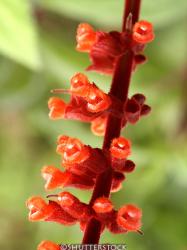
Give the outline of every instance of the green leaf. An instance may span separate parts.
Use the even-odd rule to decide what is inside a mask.
[[[0,2],[0,53],[32,69],[36,70],[41,68],[41,63],[39,55],[37,40],[37,36],[34,24],[31,18],[31,11],[28,4],[25,0],[4,0]]]
[[[101,0],[97,1],[87,0],[79,0],[77,4],[77,0],[52,0],[40,0],[41,4],[45,7],[52,10],[62,14],[73,19],[82,21],[86,22],[87,21],[97,25],[112,27],[112,28],[121,26],[121,22],[123,11],[124,0]],[[172,23],[186,16],[187,6],[187,0],[177,0],[177,4],[175,0],[158,0],[156,1],[144,0],[142,7],[141,18],[149,20],[154,23],[157,27],[164,26],[168,25],[168,23]]]

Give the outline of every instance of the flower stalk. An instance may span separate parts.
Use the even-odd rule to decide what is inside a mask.
[[[134,54],[130,47],[129,48],[126,53],[119,58],[115,68],[111,87],[110,94],[115,97],[122,101],[122,105],[125,105],[126,101],[127,101],[128,93],[132,71],[132,67]],[[109,162],[108,169],[103,173],[97,177],[92,197],[91,196],[90,204],[92,204],[97,198],[102,196],[109,197],[112,181],[112,176],[111,163]],[[122,119],[118,118],[111,114],[108,118],[106,128],[103,145],[103,150],[109,149],[112,139],[120,136],[122,125]],[[99,242],[100,236],[101,227],[101,223],[94,218],[91,218],[87,226],[82,243],[87,244],[96,244]],[[129,16],[133,17],[132,18],[132,24],[136,23],[138,20],[140,9],[140,4],[141,0],[126,0],[125,3],[122,32],[126,32],[126,26]],[[130,33],[128,44],[130,44],[132,38]]]
[[[53,120],[62,119],[72,119],[91,123],[91,130],[95,135],[104,136],[103,145],[102,149],[92,147],[83,143],[78,139],[63,135],[58,138],[56,152],[61,156],[61,165],[65,168],[64,172],[52,165],[43,167],[41,173],[45,181],[45,190],[51,190],[57,188],[61,188],[70,187],[89,190],[93,190],[90,202],[86,204],[82,202],[72,194],[66,191],[56,194],[46,196],[50,200],[47,202],[38,196],[32,197],[28,200],[26,204],[29,210],[29,221],[41,221],[56,222],[68,226],[76,223],[80,223],[80,228],[84,233],[82,244],[95,244],[99,243],[100,237],[106,227],[113,234],[132,232],[141,233],[141,220],[142,214],[141,209],[131,204],[126,204],[116,211],[110,199],[111,192],[116,192],[120,190],[127,174],[131,173],[135,168],[135,163],[127,158],[131,155],[131,142],[127,139],[120,136],[122,130],[128,123],[135,124],[141,117],[146,115],[150,112],[151,108],[145,103],[146,99],[143,94],[138,93],[130,97],[128,93],[132,74],[139,64],[145,63],[146,57],[142,54],[146,44],[150,42],[154,39],[152,24],[146,21],[138,21],[140,9],[141,0],[125,0],[125,4],[122,28],[121,32],[114,31],[110,32],[96,31],[89,24],[83,23],[78,26],[76,39],[77,43],[76,49],[81,52],[89,53],[91,64],[87,69],[89,71],[96,71],[100,73],[112,75],[112,83],[109,93],[105,93],[94,83],[89,80],[87,76],[81,73],[76,73],[70,80],[70,89],[66,90],[62,89],[53,90],[53,94],[66,94],[70,95],[70,100],[67,104],[60,97],[51,97],[48,103],[49,111],[49,118]],[[60,250],[60,244],[56,244],[49,241],[43,241],[38,245],[38,250]]]

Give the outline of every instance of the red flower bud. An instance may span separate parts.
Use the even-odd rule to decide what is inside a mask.
[[[104,136],[106,128],[107,116],[99,116],[98,118],[94,119],[91,123],[91,130],[94,135],[99,136]]]
[[[93,45],[96,41],[96,33],[90,25],[86,23],[83,23],[78,26],[76,38],[77,42],[77,47],[75,48],[79,51],[84,52],[89,52],[91,49]]]
[[[63,144],[58,144],[57,149],[57,153],[61,154],[62,156],[62,161],[65,167],[66,166],[74,164],[78,164],[85,161],[90,155],[89,147],[85,145],[79,140],[75,138],[71,138],[69,137],[66,142],[61,143]]]
[[[52,207],[45,202],[41,197],[35,196],[30,198],[26,201],[26,205],[29,210],[29,219],[30,221],[34,221],[45,220],[53,211]]]
[[[96,213],[107,213],[112,211],[113,207],[113,205],[111,201],[109,201],[111,200],[105,197],[100,197],[96,199],[93,205],[93,208]]]
[[[131,153],[131,145],[130,141],[125,138],[121,137],[113,139],[112,143],[111,144],[110,150],[111,156],[119,159],[126,159]]]
[[[146,98],[143,94],[137,93],[138,94],[134,94],[131,98],[132,99],[139,103],[140,106],[141,104],[141,106],[145,103],[146,99]]]
[[[141,21],[140,21],[136,23],[135,24],[133,28],[133,40],[137,42],[138,43],[145,44],[150,42],[154,40],[154,38],[153,27],[151,23],[143,20]]]
[[[43,241],[38,245],[37,250],[60,250],[60,246],[50,241]]]
[[[127,101],[125,108],[125,117],[128,122],[132,124],[134,124],[139,120],[140,116],[141,108],[138,102],[134,99],[131,99]]]
[[[151,111],[151,107],[147,105],[143,105],[141,111],[141,112],[142,117],[144,115],[148,115]]]
[[[134,171],[135,167],[135,163],[134,162],[130,160],[126,160],[124,165],[122,169],[120,170],[126,173],[130,173]]]
[[[66,106],[65,102],[61,99],[56,97],[53,97],[49,99],[48,103],[49,111],[50,109],[49,115],[50,119],[54,119],[53,120],[64,118],[64,117]]]
[[[119,226],[126,230],[131,231],[136,231],[140,230],[141,224],[141,220],[142,214],[141,209],[133,205],[129,204],[130,205],[123,206],[123,207],[119,209],[117,216],[117,222]]]
[[[111,192],[115,192],[119,191],[122,187],[122,183],[125,179],[126,178],[124,174],[116,171],[113,173],[112,185],[111,190]]]

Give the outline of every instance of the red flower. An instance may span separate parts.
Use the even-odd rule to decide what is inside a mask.
[[[44,220],[48,217],[50,216],[53,211],[53,208],[45,202],[42,198],[38,196],[34,196],[34,197],[29,198],[26,203],[27,208],[30,210],[29,215],[29,220],[31,221],[35,221]]]
[[[46,180],[45,189],[48,190],[54,189],[57,188],[66,186],[68,184],[71,177],[71,174],[68,172],[63,172],[53,166],[44,166],[41,171],[42,177]]]
[[[106,74],[112,74],[114,70],[117,60],[118,57],[123,53],[124,53],[125,49],[123,41],[123,36],[121,33],[117,32],[112,32],[108,33],[102,32],[97,32],[96,34],[97,40],[92,47],[90,51],[90,59],[92,63],[87,69],[87,70],[91,70]]]
[[[77,166],[73,167],[70,168],[68,172],[68,170],[64,172],[63,172],[56,168],[52,166],[44,166],[46,167],[42,168],[42,177],[46,180],[45,189],[48,190],[54,189],[57,188],[70,187],[74,187],[82,189],[92,189],[94,185],[94,181],[90,175],[86,176],[87,170],[84,169],[84,170],[76,169]]]
[[[50,110],[50,111],[49,115],[50,119],[57,120],[55,119],[60,119],[64,118],[65,110],[66,106],[65,102],[61,99],[56,97],[51,97],[53,98],[50,98],[48,102],[48,106]]]
[[[70,79],[71,83],[70,92],[75,95],[78,96],[84,97],[88,95],[89,89],[91,84],[88,79],[87,76],[81,73],[77,73]]]
[[[136,231],[140,230],[141,224],[141,220],[142,214],[141,210],[133,205],[129,204],[119,209],[117,216],[117,221],[118,225],[122,227],[124,229],[128,231]]]
[[[63,192],[59,194],[58,195],[58,200],[61,207],[68,213],[75,218],[79,220],[84,219],[86,219],[89,213],[89,209],[87,205],[79,201],[75,196],[68,192]]]
[[[90,25],[86,23],[83,23],[78,26],[76,38],[77,42],[77,47],[75,48],[79,51],[84,52],[89,52],[93,45],[96,41],[96,33]]]
[[[75,138],[70,138],[70,136],[64,144],[64,141],[61,145],[61,141],[58,145],[57,148],[57,154],[58,152],[61,156],[62,154],[62,162],[64,166],[66,166],[74,164],[78,164],[85,161],[90,156],[90,152],[89,147],[85,145],[79,140]]]
[[[145,44],[150,42],[154,40],[154,38],[153,27],[151,23],[143,20],[140,21],[136,23],[135,24],[133,28],[133,40],[138,43]]]
[[[131,145],[130,141],[122,137],[117,138],[113,139],[113,140],[111,144],[110,150],[112,157],[119,159],[126,159],[131,153]]]

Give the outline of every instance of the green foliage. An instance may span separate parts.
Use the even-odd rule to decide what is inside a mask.
[[[69,79],[74,72],[83,71],[89,64],[88,56],[75,51],[75,32],[78,22],[89,21],[96,27],[109,29],[114,28],[120,29],[123,1],[109,0],[88,1],[62,0],[40,0],[31,2],[22,0],[5,0],[0,2],[0,51],[3,55],[0,59],[0,109],[1,113],[0,134],[0,223],[3,228],[0,237],[0,249],[7,250],[18,250],[22,249],[33,250],[42,239],[49,239],[59,242],[80,242],[82,237],[78,226],[70,227],[65,227],[49,223],[27,223],[27,211],[24,204],[25,200],[31,195],[40,194],[44,197],[43,181],[40,177],[40,168],[46,164],[55,164],[60,167],[60,159],[55,153],[55,144],[56,138],[60,133],[78,137],[86,143],[96,146],[102,146],[102,139],[92,135],[88,124],[71,121],[49,121],[47,114],[47,99],[51,96],[50,89],[69,86]],[[148,63],[140,67],[134,74],[130,90],[131,94],[136,92],[145,93],[148,102],[154,110],[149,117],[143,118],[136,126],[128,126],[124,132],[125,136],[132,139],[133,145],[132,159],[137,163],[137,170],[132,175],[128,175],[123,190],[111,196],[117,207],[128,202],[135,203],[142,207],[144,212],[144,237],[137,234],[120,235],[112,235],[105,231],[102,242],[109,242],[126,243],[129,249],[142,250],[156,249],[163,250],[186,249],[187,243],[185,232],[187,221],[186,201],[187,181],[187,153],[186,133],[187,129],[186,120],[187,95],[185,86],[186,78],[186,32],[187,26],[184,18],[187,8],[187,2],[183,0],[173,1],[174,0],[154,1],[144,0],[142,18],[147,18],[156,24],[156,40],[148,46],[145,52],[149,59]],[[111,78],[92,73],[88,73],[89,77],[105,90],[109,89]],[[30,10],[40,8],[43,12],[43,19],[37,23]],[[91,193],[73,190],[74,194],[78,195],[83,201],[88,201]]]
[[[31,10],[30,6],[28,2],[23,0],[4,0],[0,2],[0,53],[11,58],[12,59],[32,69],[36,70],[41,68],[41,63],[39,53],[37,40],[37,36],[35,24],[31,16]]]

